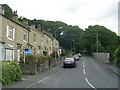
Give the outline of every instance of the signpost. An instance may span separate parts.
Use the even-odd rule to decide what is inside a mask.
[[[31,49],[24,49],[24,65],[25,63],[25,55],[27,55],[32,54]]]

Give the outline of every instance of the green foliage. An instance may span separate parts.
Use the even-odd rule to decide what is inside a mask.
[[[89,27],[85,29],[85,31],[81,34],[80,41],[81,45],[80,43],[81,48],[87,50],[89,54],[92,54],[92,52],[96,52],[98,47],[98,52],[114,52],[116,47],[117,47],[117,35],[113,32],[103,26],[96,25],[94,26],[89,26]],[[98,39],[98,44],[97,42]],[[98,38],[97,36],[98,34]]]
[[[21,80],[21,76],[22,76],[20,68],[18,64],[14,62],[1,62],[2,64],[2,78],[0,78],[0,80],[4,86],[5,85],[10,84],[16,81],[17,81]]]
[[[26,58],[25,56],[26,63],[34,63],[37,59],[38,58],[34,55],[30,54],[31,55],[26,55]]]
[[[46,56],[48,55],[48,52],[47,51],[43,51],[43,55]]]
[[[2,4],[3,7],[5,11],[5,16],[9,18],[12,18],[13,14],[12,9],[6,4]]]
[[[29,54],[31,55],[26,55],[25,58],[25,62],[26,64],[31,63],[42,63],[46,60],[51,60],[53,58],[51,56],[47,56],[47,55],[42,56],[38,54],[39,55],[35,55]],[[20,62],[20,63],[24,63],[24,56],[22,56]]]
[[[120,67],[120,46],[119,46],[114,53],[114,62],[116,66]]]
[[[65,51],[61,53],[61,56],[71,56],[72,54],[72,52],[68,50],[69,51]]]

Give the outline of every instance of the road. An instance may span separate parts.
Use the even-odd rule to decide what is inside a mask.
[[[102,64],[100,63],[96,60],[90,57],[86,56],[82,56],[79,62],[78,60],[77,63],[78,64],[76,68],[63,68],[61,64],[57,66],[43,72],[39,74],[31,76],[27,76],[27,77],[23,79],[24,80],[16,83],[16,84],[9,86],[5,86],[5,88],[94,88],[92,89],[101,88],[118,88],[118,76],[109,70]]]

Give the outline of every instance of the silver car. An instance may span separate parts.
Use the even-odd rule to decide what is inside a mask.
[[[64,68],[69,67],[76,67],[77,65],[76,60],[74,58],[70,57],[71,58],[65,58],[63,62],[63,66]]]

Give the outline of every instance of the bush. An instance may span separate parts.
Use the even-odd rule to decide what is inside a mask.
[[[46,56],[48,55],[48,52],[47,51],[43,51],[43,55]]]
[[[0,80],[4,86],[5,85],[10,84],[16,81],[17,81],[21,80],[21,76],[22,76],[20,68],[18,64],[14,62],[1,62],[2,64],[2,78],[1,76]]]
[[[61,53],[61,56],[71,56],[73,53],[70,51],[65,51]]]
[[[46,60],[52,60],[52,57],[50,56],[44,56],[38,55],[34,55],[30,54],[32,55],[26,55],[25,58],[25,62],[26,64],[31,63],[40,63],[40,64],[44,62]],[[20,57],[22,58],[20,61],[20,63],[24,63],[24,57]]]
[[[114,54],[114,62],[116,66],[120,67],[120,47],[118,48],[117,48]]]
[[[34,55],[30,54],[31,55],[25,55],[25,61],[26,65],[28,63],[35,63],[37,59],[38,58]],[[24,63],[24,56],[21,56],[20,63]]]
[[[37,57],[37,61],[35,62],[40,63],[42,63],[46,60],[52,60],[52,57],[50,56],[42,56],[38,55]]]

